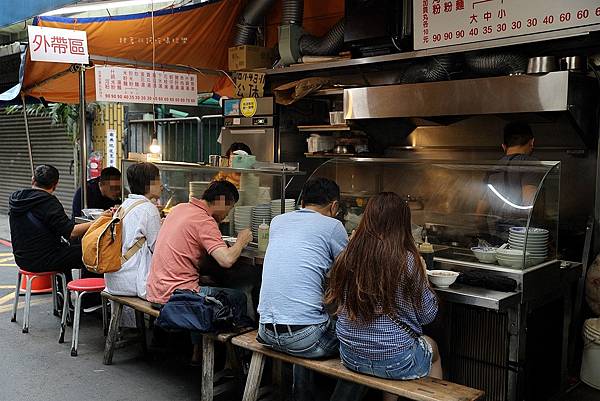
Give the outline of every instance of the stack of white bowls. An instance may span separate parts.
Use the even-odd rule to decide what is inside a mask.
[[[271,200],[271,188],[269,187],[259,187],[258,190],[257,204],[262,204],[269,203]]]
[[[206,189],[207,189],[211,182],[207,181],[190,181],[189,184],[189,196],[190,200],[193,197],[197,199],[201,199]]]
[[[251,228],[252,215],[252,211],[253,207],[251,206],[236,206],[234,210],[234,225],[236,234],[245,229]]]
[[[266,203],[267,204],[260,204],[252,208],[252,214],[251,227],[255,242],[258,238],[258,230],[259,226],[263,223],[263,220],[266,224],[270,224],[271,218],[271,213],[270,204]]]
[[[524,259],[524,253],[522,250],[508,249],[504,249],[498,248],[496,251],[496,257],[499,264],[505,267],[513,268],[518,269],[523,269],[524,267],[528,267],[533,264],[529,253],[526,253]]]
[[[525,227],[511,227],[509,231],[509,245],[511,249],[525,251],[530,255],[532,265],[533,264],[538,264],[543,262],[548,256],[548,251],[549,231],[541,228],[529,228],[529,232]],[[527,241],[525,245],[525,236],[527,232]]]
[[[259,186],[260,178],[258,175],[251,173],[242,173],[240,179],[240,186],[241,200],[242,204],[252,206],[257,204],[259,196]]]
[[[276,199],[271,201],[271,217],[273,218],[281,214],[281,199]],[[290,212],[295,210],[295,200],[293,199],[285,199],[285,213]]]

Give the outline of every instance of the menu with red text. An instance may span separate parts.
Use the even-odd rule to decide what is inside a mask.
[[[197,77],[193,74],[188,74],[132,68],[105,66],[95,66],[96,100],[101,101],[132,103],[166,104],[173,105],[197,105]]]
[[[435,48],[445,46],[484,41],[596,24],[600,24],[600,0],[414,0],[414,50]]]

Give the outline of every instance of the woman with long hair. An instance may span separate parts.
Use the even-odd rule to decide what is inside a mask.
[[[395,193],[383,192],[369,200],[361,222],[346,248],[338,257],[332,268],[326,302],[337,307],[338,320],[336,330],[340,343],[340,354],[343,364],[351,370],[384,378],[405,380],[428,376],[442,378],[441,362],[436,342],[423,334],[422,326],[432,322],[438,310],[437,299],[428,282],[426,271],[411,233],[411,214],[408,205]]]

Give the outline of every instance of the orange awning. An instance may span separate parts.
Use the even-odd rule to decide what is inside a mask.
[[[152,19],[151,13],[95,18],[37,17],[33,23],[40,26],[66,29],[83,30],[87,32],[89,53],[95,65],[110,64],[127,65],[133,67],[152,69],[146,63],[153,63],[153,40],[154,42],[154,63],[175,66],[187,66],[210,71],[198,72],[198,92],[212,91],[214,85],[221,77],[218,70],[227,70],[228,49],[242,3],[238,0],[223,0],[216,2],[155,11]],[[51,102],[77,103],[79,99],[78,73],[69,72],[70,64],[34,62],[27,56],[23,87],[23,91],[27,96],[42,97]],[[86,101],[95,101],[94,69],[86,71]]]

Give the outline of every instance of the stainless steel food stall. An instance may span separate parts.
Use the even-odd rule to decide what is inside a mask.
[[[598,137],[596,114],[598,99],[597,82],[586,74],[563,71],[537,75],[518,75],[407,84],[350,88],[343,91],[344,114],[348,131],[360,131],[368,135],[370,148],[380,151],[378,155],[368,157],[350,156],[308,155],[300,163],[303,169],[337,180],[342,191],[346,228],[350,231],[358,223],[367,199],[380,191],[393,191],[403,196],[412,210],[414,235],[419,239],[426,234],[435,251],[435,268],[459,271],[480,280],[461,281],[437,292],[443,306],[433,334],[439,343],[448,380],[485,390],[487,401],[547,400],[566,388],[569,346],[575,343],[573,316],[577,311],[583,267],[587,265],[593,224],[590,219],[598,205],[595,191]],[[535,134],[535,156],[539,161],[506,164],[498,161],[502,155],[502,130],[511,121],[528,122]],[[471,251],[480,241],[497,247],[505,243],[523,244],[522,260],[510,266],[480,262]],[[493,180],[498,176],[527,175],[536,185],[536,198],[529,203],[513,199],[511,192]],[[514,289],[498,289],[494,281],[513,282]],[[334,92],[314,95],[323,103],[322,97],[336,97]],[[521,238],[511,234],[511,227],[520,227]],[[544,247],[540,256],[540,238],[542,234]],[[285,109],[279,118],[285,122]]]
[[[508,165],[497,162],[445,160],[415,160],[380,158],[338,158],[326,161],[312,175],[334,179],[340,186],[347,231],[351,231],[358,222],[369,197],[383,191],[396,192],[406,200],[412,212],[413,234],[418,243],[426,238],[434,247],[436,268],[463,272],[478,271],[491,281],[500,278],[513,280],[514,289],[502,291],[464,283],[436,289],[438,296],[446,305],[442,343],[443,356],[450,380],[484,389],[489,400],[519,399],[523,391],[527,371],[542,362],[529,358],[527,343],[533,340],[527,332],[528,322],[539,315],[554,319],[559,341],[555,346],[562,348],[561,340],[568,337],[569,317],[562,313],[562,305],[569,303],[571,287],[580,274],[580,264],[559,261],[557,253],[559,214],[560,162],[525,162]],[[470,250],[482,241],[497,248],[507,242],[518,244],[512,232],[518,226],[524,234],[524,252],[519,260],[502,260],[492,263],[481,263]],[[535,200],[530,204],[515,204],[504,196],[508,188],[494,188],[492,184],[494,175],[526,176],[536,187]],[[541,254],[530,254],[532,245],[540,242],[530,234],[536,230],[546,234]],[[487,201],[487,213],[476,213],[483,199]],[[561,309],[549,311],[545,309],[557,302]],[[560,383],[560,365],[556,372],[556,386]],[[562,362],[557,352],[557,364]]]

